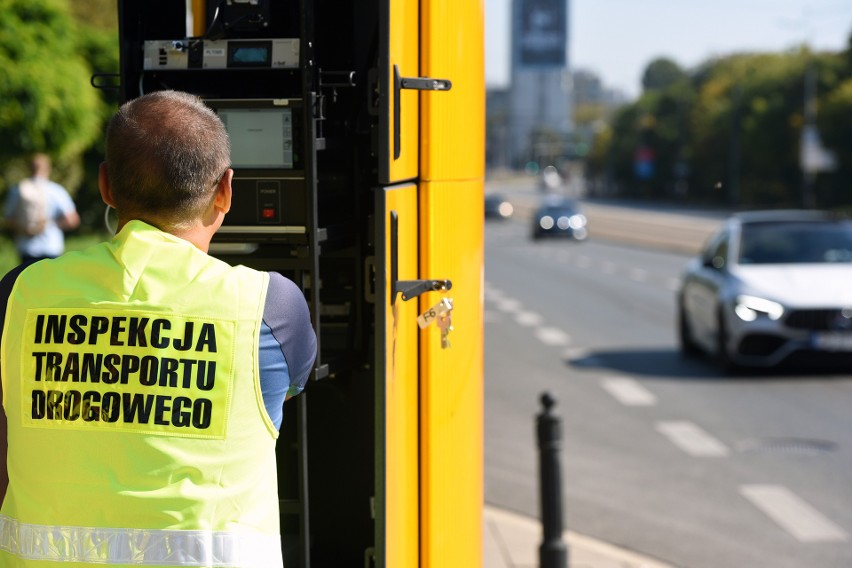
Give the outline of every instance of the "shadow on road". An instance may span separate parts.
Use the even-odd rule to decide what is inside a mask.
[[[580,357],[565,360],[566,365],[580,369],[605,369],[630,375],[679,380],[714,380],[721,381],[737,379],[806,379],[812,377],[846,379],[852,378],[849,364],[826,363],[818,366],[812,364],[790,364],[777,368],[738,368],[727,374],[718,369],[709,357],[684,358],[677,349],[636,348],[590,351]]]

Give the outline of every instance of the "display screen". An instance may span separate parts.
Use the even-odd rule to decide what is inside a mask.
[[[270,52],[268,47],[245,46],[239,47],[233,48],[232,57],[233,64],[242,65],[257,65],[268,66],[270,59]]]
[[[273,168],[294,169],[293,116],[291,108],[252,109],[248,108],[221,108],[217,111],[227,130],[231,145],[231,159],[233,168]]]

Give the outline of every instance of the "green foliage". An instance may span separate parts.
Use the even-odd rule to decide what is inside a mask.
[[[0,0],[0,141],[0,196],[25,173],[24,163],[29,154],[36,151],[46,152],[54,158],[54,179],[66,186],[75,198],[86,226],[98,226],[102,207],[97,189],[97,166],[103,154],[101,135],[105,121],[118,105],[118,91],[104,91],[93,88],[89,80],[94,72],[115,73],[119,71],[116,4],[108,0]]]
[[[663,90],[678,84],[686,79],[686,74],[676,62],[668,58],[662,57],[654,60],[646,67],[642,77],[642,86],[644,91]]]
[[[595,146],[590,163],[593,173],[607,171],[626,195],[659,198],[677,197],[691,201],[745,207],[785,207],[801,205],[803,176],[799,162],[801,133],[804,122],[806,69],[817,70],[818,126],[825,146],[837,156],[838,170],[819,174],[816,181],[818,205],[835,207],[852,205],[852,189],[844,182],[852,177],[852,132],[848,117],[852,115],[852,63],[847,52],[814,54],[804,49],[783,53],[735,54],[710,60],[678,78],[676,64],[661,57],[648,66],[643,78],[644,94],[636,101],[622,108],[614,117],[607,135]],[[652,178],[637,180],[631,164],[639,147],[652,149],[655,161]]]
[[[98,135],[98,121],[91,119],[100,115],[98,95],[89,85],[90,69],[77,50],[77,29],[65,2],[58,0],[0,0],[0,68],[3,76],[0,82],[0,163],[37,151],[43,151],[60,158],[80,154]]]

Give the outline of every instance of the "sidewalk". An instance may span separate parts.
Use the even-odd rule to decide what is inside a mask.
[[[542,535],[541,526],[538,520],[516,514],[486,505],[483,514],[483,568],[539,568],[538,557]],[[670,565],[657,561],[607,543],[566,531],[563,536],[569,551],[569,568],[675,568]]]

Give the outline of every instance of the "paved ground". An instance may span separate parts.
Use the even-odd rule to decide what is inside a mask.
[[[638,206],[597,200],[583,200],[583,211],[589,220],[589,237],[660,248],[690,254],[697,254],[706,240],[721,224],[727,212],[695,212],[686,223],[681,210]],[[538,520],[486,505],[483,520],[483,568],[539,568],[539,548],[542,538],[541,524]],[[563,537],[569,552],[568,568],[676,568],[671,565],[593,538],[566,531]],[[514,205],[518,217],[528,220],[543,194],[531,179],[521,177],[486,181],[486,192],[495,191],[505,194]],[[567,187],[555,192],[571,193]]]
[[[582,211],[588,219],[589,238],[634,244],[689,254],[697,254],[711,234],[717,230],[729,212],[723,211],[687,209],[678,206],[643,203],[628,203],[612,200],[583,198]],[[485,180],[485,193],[496,192],[504,194],[515,207],[516,217],[523,219],[531,218],[533,210],[547,192],[540,190],[532,179],[520,177]],[[559,187],[548,192],[573,195],[570,187]],[[688,220],[684,220],[683,213],[688,213]]]
[[[486,505],[483,517],[483,568],[539,568],[539,548],[542,538],[541,526],[539,521]],[[567,547],[570,568],[673,568],[675,567],[616,546],[571,532],[566,530],[563,537]]]

